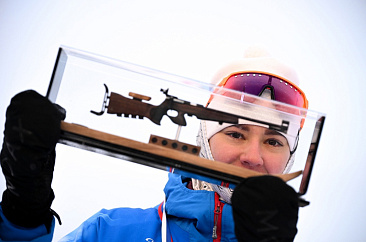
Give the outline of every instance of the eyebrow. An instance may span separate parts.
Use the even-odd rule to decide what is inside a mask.
[[[241,130],[245,131],[249,131],[249,127],[246,125],[238,124],[233,126],[235,126],[235,127]]]
[[[268,135],[276,135],[284,137],[282,134],[277,131],[272,129],[266,128],[265,133],[263,134]],[[245,131],[249,132],[250,130],[250,129],[249,125],[245,125],[241,124],[243,125],[238,124],[240,125],[235,125],[235,127],[236,127],[244,131]]]

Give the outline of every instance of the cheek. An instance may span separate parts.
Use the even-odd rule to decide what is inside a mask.
[[[212,155],[213,155],[214,160],[226,163],[232,163],[234,159],[235,155],[235,152],[231,146],[226,144],[225,142],[218,142],[218,140],[216,139],[211,139],[209,142]]]
[[[228,154],[230,153],[226,152],[226,151],[225,147],[221,146],[221,147],[212,146],[211,144],[210,149],[211,147],[211,152],[213,156],[214,160],[222,162],[228,163]]]
[[[289,153],[287,154],[270,154],[265,157],[264,158],[264,166],[265,166],[268,173],[271,174],[282,174],[287,164],[290,157]]]

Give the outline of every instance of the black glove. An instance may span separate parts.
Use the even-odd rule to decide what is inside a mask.
[[[54,212],[50,209],[54,196],[51,186],[55,161],[55,147],[60,135],[60,123],[65,117],[66,111],[61,107],[52,103],[46,98],[31,89],[18,94],[13,97],[6,113],[6,121],[5,125],[3,146],[0,156],[0,162],[6,181],[7,189],[4,191],[1,204],[4,214],[9,221],[19,226],[31,228],[44,224],[49,231],[52,221]]]
[[[235,225],[235,233],[239,242],[248,241],[293,241],[297,231],[296,225],[298,218],[299,201],[297,193],[281,179],[273,176],[261,176],[246,179],[236,187],[231,200]]]

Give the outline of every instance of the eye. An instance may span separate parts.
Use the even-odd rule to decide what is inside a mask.
[[[269,145],[276,147],[282,147],[283,145],[281,142],[276,139],[268,139],[267,142]]]
[[[242,134],[238,132],[228,132],[225,134],[235,139],[239,139],[244,138]]]

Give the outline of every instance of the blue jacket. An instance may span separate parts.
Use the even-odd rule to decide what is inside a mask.
[[[167,219],[167,241],[195,241],[199,242],[204,241],[237,241],[234,232],[234,225],[231,205],[219,201],[217,193],[207,191],[197,191],[187,188],[186,182],[182,181],[182,176],[175,174],[169,174],[169,180],[165,186],[166,202],[165,206]],[[78,228],[62,239],[62,241],[153,241],[161,241],[161,234],[163,203],[154,208],[144,209],[120,208],[109,210],[102,210],[88,219]],[[0,234],[4,233],[3,227],[8,226],[7,236],[20,231],[9,230],[9,222],[4,221],[4,216],[0,214],[2,221],[0,221]],[[37,237],[34,241],[50,241],[50,235],[46,233]],[[214,230],[217,238],[213,239]],[[30,234],[29,230],[22,232]]]

